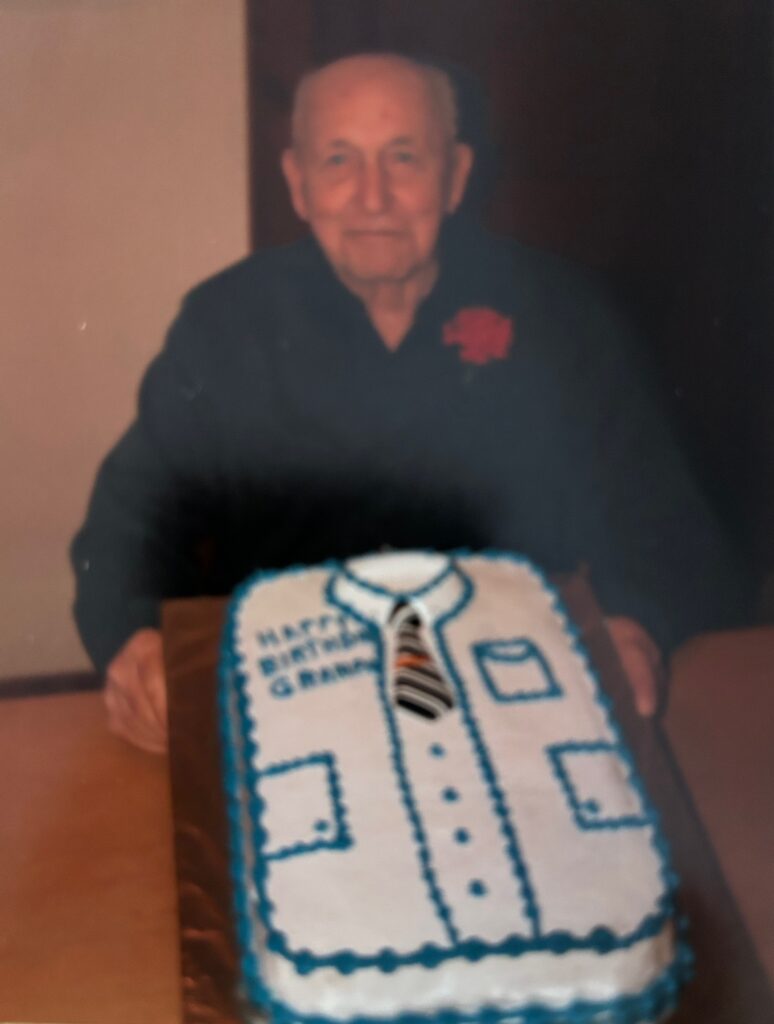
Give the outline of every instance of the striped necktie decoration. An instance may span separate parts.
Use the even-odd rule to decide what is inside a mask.
[[[394,699],[397,705],[425,718],[434,720],[453,708],[454,704],[451,687],[443,677],[434,659],[422,638],[420,617],[406,602],[398,602],[389,620],[395,631]]]

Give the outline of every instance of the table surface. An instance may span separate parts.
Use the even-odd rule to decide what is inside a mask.
[[[179,1024],[181,1017],[176,893],[167,761],[133,749],[107,732],[101,694],[91,693],[0,701],[0,1021],[47,1022],[73,1024]]]
[[[237,956],[233,940],[224,806],[218,779],[219,749],[215,719],[215,669],[225,602],[214,598],[171,603],[165,607],[164,626],[170,706],[170,757],[180,910],[184,1024],[235,1024],[242,1018],[233,996],[237,974]],[[580,578],[574,578],[564,589],[564,596],[595,663],[669,839],[675,867],[682,880],[681,904],[691,921],[690,940],[697,957],[696,976],[686,990],[672,1024],[773,1024],[774,1012],[771,989],[661,729],[634,714],[626,684],[591,593]]]
[[[771,728],[774,721],[774,626],[720,632],[695,638],[679,650],[672,663],[672,683],[666,731],[682,776],[710,836],[724,872],[768,974],[770,984],[774,984],[774,871],[771,866],[774,849],[774,745]]]

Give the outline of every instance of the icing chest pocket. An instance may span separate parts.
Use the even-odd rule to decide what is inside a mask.
[[[260,822],[263,831],[263,857],[268,860],[277,860],[323,850],[341,850],[352,846],[352,841],[347,825],[340,779],[334,755],[330,752],[321,752],[305,757],[272,765],[258,772],[258,795],[262,803]]]
[[[562,697],[562,691],[545,656],[537,645],[528,638],[519,637],[511,639],[479,642],[472,646],[473,657],[487,690],[494,700],[504,703]]]
[[[570,742],[549,746],[546,751],[553,771],[561,787],[577,826],[583,830],[633,828],[651,825],[641,792],[631,780],[631,769],[621,749],[613,743],[601,742]]]

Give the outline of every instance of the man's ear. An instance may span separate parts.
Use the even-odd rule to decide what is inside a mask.
[[[452,149],[450,159],[450,171],[448,185],[448,192],[446,208],[446,213],[452,213],[457,209],[461,202],[465,192],[474,161],[474,154],[472,149],[469,145],[462,143],[455,143]]]
[[[304,175],[300,166],[297,154],[293,148],[283,151],[281,159],[281,166],[288,188],[292,205],[297,215],[304,221],[308,220],[306,199],[304,188]]]

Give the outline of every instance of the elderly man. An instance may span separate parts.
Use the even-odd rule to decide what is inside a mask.
[[[295,98],[292,147],[281,160],[294,208],[313,236],[298,245],[256,254],[191,292],[142,385],[137,419],[100,470],[85,525],[72,546],[78,585],[76,612],[84,642],[107,680],[105,695],[112,729],[148,750],[164,750],[166,739],[164,684],[158,623],[158,602],[168,596],[227,590],[253,569],[342,557],[382,546],[498,547],[522,551],[552,571],[588,564],[640,712],[653,712],[662,651],[694,631],[728,621],[738,590],[732,562],[649,397],[622,324],[579,273],[552,257],[486,234],[452,217],[463,196],[473,161],[471,149],[457,141],[454,94],[443,72],[398,57],[363,55],[334,63],[304,78]]]

